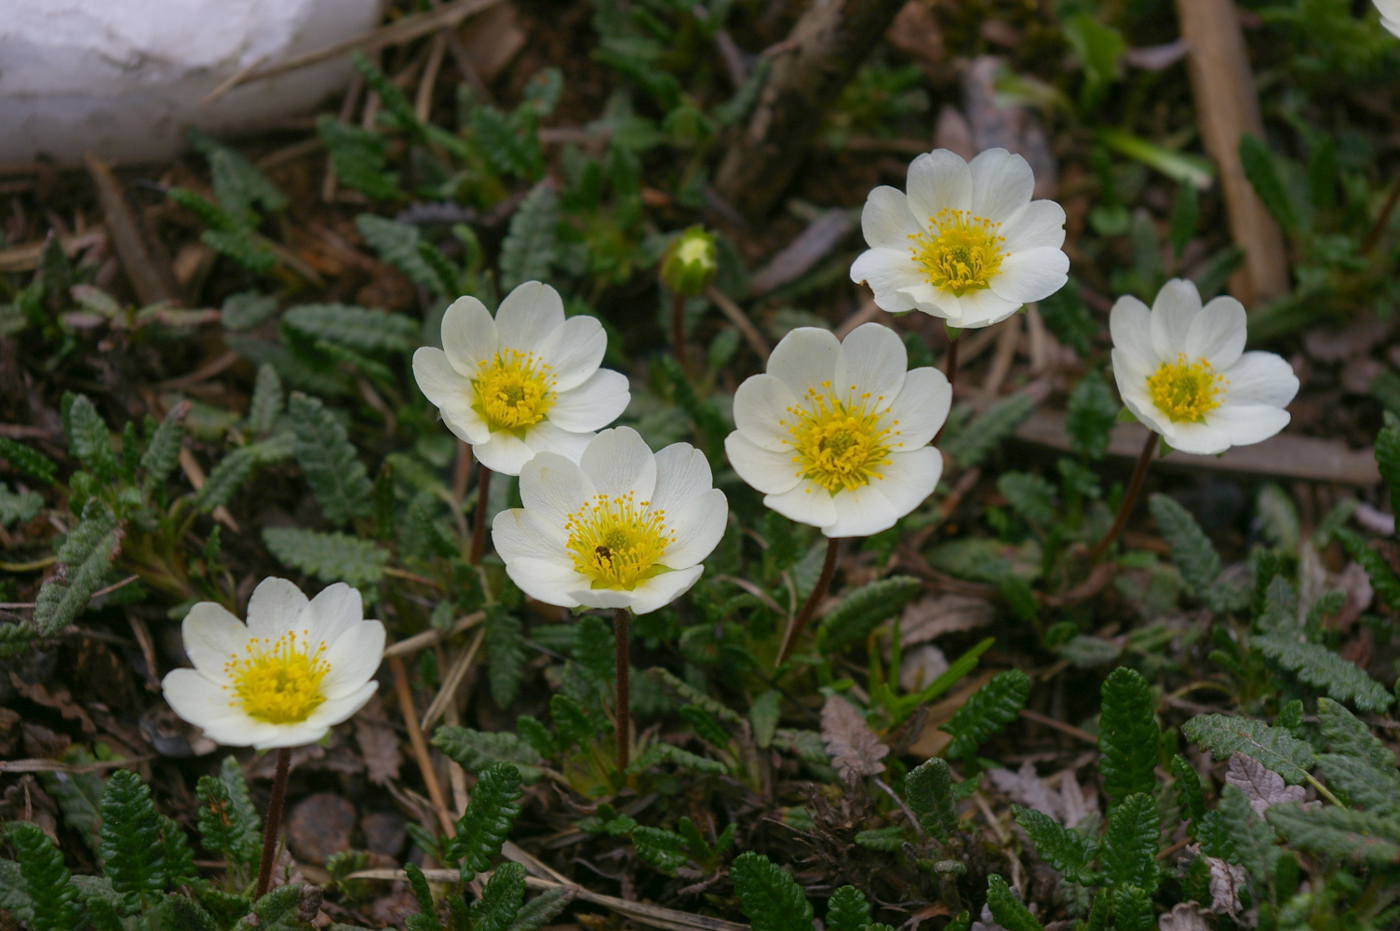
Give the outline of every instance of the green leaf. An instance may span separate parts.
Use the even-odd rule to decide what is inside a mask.
[[[1020,901],[1007,884],[1004,878],[997,874],[992,874],[988,876],[987,899],[986,904],[997,924],[1007,931],[1043,931],[1043,926]]]
[[[1199,776],[1184,757],[1176,754],[1172,757],[1170,768],[1179,797],[1184,819],[1198,821],[1205,815],[1205,803]]]
[[[854,840],[858,845],[871,849],[889,853],[901,849],[904,843],[905,827],[899,824],[856,832]]]
[[[313,340],[326,340],[366,353],[389,352],[408,352],[416,346],[421,325],[408,316],[358,306],[338,304],[305,304],[289,308],[281,320],[284,328]]]
[[[1374,590],[1391,609],[1400,611],[1400,579],[1381,554],[1368,546],[1365,540],[1357,533],[1345,528],[1337,528],[1333,533],[1334,537],[1340,541],[1351,557],[1365,569]]]
[[[461,882],[472,882],[477,873],[489,869],[491,858],[499,855],[515,817],[521,811],[518,802],[521,795],[521,774],[519,769],[510,763],[498,762],[481,771],[466,811],[456,824],[456,835],[446,843],[449,857],[461,860]]]
[[[1110,815],[1098,852],[1105,882],[1111,885],[1129,884],[1154,892],[1158,884],[1159,871],[1156,860],[1160,837],[1159,814],[1153,797],[1145,793],[1136,793],[1123,799]]]
[[[941,444],[942,451],[951,457],[961,469],[968,469],[982,461],[1004,440],[1011,435],[1034,410],[1035,402],[1031,397],[1023,393],[1015,393],[1002,399]]]
[[[1388,770],[1379,770],[1360,757],[1331,753],[1318,754],[1319,765],[1330,789],[1353,807],[1386,817],[1400,817],[1400,776],[1393,767]]]
[[[405,871],[412,891],[419,907],[419,915],[414,917],[418,919],[414,924],[418,927],[431,928],[441,931],[442,926],[437,917],[436,908],[431,889],[420,867],[410,862],[405,865]]]
[[[1375,456],[1379,470],[1390,492],[1390,498],[1394,507],[1396,502],[1400,502],[1400,420],[1393,414],[1387,413],[1382,429],[1378,433],[1375,445]],[[0,445],[0,455],[4,455],[4,447]]]
[[[472,931],[508,931],[517,918],[523,904],[526,885],[524,868],[514,861],[502,864],[496,869],[483,890],[481,897],[470,907],[469,918]]]
[[[1154,770],[1157,764],[1160,729],[1155,720],[1155,706],[1150,685],[1142,675],[1127,667],[1117,667],[1105,680],[1101,689],[1103,705],[1100,720],[1099,750],[1103,755],[1100,766],[1104,779],[1104,791],[1113,801],[1120,801],[1135,793],[1152,793],[1156,783]]]
[[[635,846],[638,859],[669,875],[675,875],[677,870],[687,862],[688,856],[685,850],[685,839],[677,833],[667,830],[653,827],[639,826],[631,830],[631,838]]]
[[[0,436],[0,457],[6,460],[13,471],[49,484],[53,483],[58,465],[45,455],[8,437]]]
[[[275,314],[278,308],[278,302],[276,297],[263,294],[257,291],[244,291],[232,295],[223,302],[220,316],[222,324],[227,330],[242,331],[253,329]]]
[[[1174,253],[1179,259],[1185,247],[1194,235],[1199,219],[1199,190],[1195,183],[1183,182],[1178,185],[1167,239]]]
[[[718,458],[729,428],[717,405],[713,401],[699,397],[686,374],[674,356],[667,354],[657,358],[655,363],[664,375],[673,400],[686,414],[698,429],[703,441],[704,452],[711,459]]]
[[[908,601],[922,590],[923,584],[919,579],[908,576],[895,576],[868,583],[846,594],[837,606],[822,618],[821,627],[828,653],[833,653],[852,643],[863,642],[878,625],[887,619],[898,616]]]
[[[1222,789],[1216,810],[1220,816],[1221,825],[1228,838],[1230,850],[1234,853],[1234,861],[1239,863],[1261,887],[1267,885],[1279,852],[1276,846],[1277,837],[1273,828],[1256,814],[1247,796],[1236,785],[1228,784]]]
[[[183,420],[190,408],[188,402],[172,406],[150,440],[140,460],[140,466],[143,471],[142,494],[149,498],[160,487],[164,486],[177,463],[185,434]]]
[[[646,675],[668,692],[672,693],[684,703],[697,705],[720,721],[735,727],[742,725],[742,717],[722,702],[688,684],[663,667],[654,667],[646,670]]]
[[[70,451],[86,469],[104,483],[115,481],[119,468],[107,425],[86,395],[77,395],[69,408],[66,420],[66,428]]]
[[[39,774],[45,789],[58,803],[65,822],[76,832],[100,861],[101,853],[100,827],[101,823],[100,805],[106,781],[96,772],[56,772]],[[96,758],[84,750],[75,748],[64,753],[61,758],[64,763],[79,766],[96,762]]]
[[[1311,745],[1295,738],[1284,728],[1270,726],[1258,720],[1207,713],[1191,719],[1184,724],[1181,731],[1187,738],[1209,750],[1216,760],[1224,760],[1237,751],[1249,756],[1280,775],[1288,784],[1298,784],[1306,780],[1307,773],[1315,764],[1315,754]]]
[[[438,728],[431,740],[433,745],[470,772],[480,773],[496,762],[513,763],[519,771],[523,783],[532,784],[541,777],[539,767],[544,761],[535,749],[514,733],[506,732],[483,732],[462,727],[446,726]]]
[[[1327,698],[1318,698],[1317,712],[1322,734],[1328,748],[1332,752],[1364,759],[1371,767],[1383,772],[1394,772],[1396,765],[1396,755],[1347,709],[1338,703]]]
[[[545,890],[523,906],[508,931],[538,931],[549,924],[573,901],[574,891],[568,887],[554,887]]]
[[[338,180],[375,201],[396,201],[405,196],[399,187],[397,173],[387,169],[388,160],[385,140],[379,134],[328,116],[321,116],[317,122],[317,131],[330,154],[332,168]]]
[[[341,533],[323,533],[295,528],[268,527],[263,532],[263,539],[270,552],[286,565],[302,570],[328,583],[340,581],[357,588],[378,584],[389,561],[389,553],[373,543]]]
[[[837,888],[829,900],[825,923],[827,931],[862,931],[870,923],[871,913],[870,906],[864,894],[853,886],[848,885]]]
[[[558,197],[549,183],[543,182],[534,187],[522,202],[512,217],[507,234],[502,244],[500,258],[500,278],[503,288],[511,289],[529,280],[546,280],[557,257],[557,230],[560,214]]]
[[[904,787],[906,803],[918,818],[922,827],[932,835],[942,840],[949,838],[956,829],[958,820],[949,765],[944,759],[936,757],[928,760],[907,774]]]
[[[1095,99],[1098,89],[1108,85],[1118,78],[1121,59],[1128,49],[1127,42],[1117,29],[1099,23],[1086,12],[1069,17],[1062,25],[1063,33],[1076,57],[1083,66],[1086,79],[1086,100]]]
[[[1154,931],[1158,928],[1157,911],[1154,907],[1150,893],[1134,885],[1124,885],[1107,890],[1103,894],[1109,899],[1108,910],[1114,931]]]
[[[191,144],[209,159],[214,190],[220,205],[232,213],[242,215],[252,212],[255,204],[270,212],[279,212],[287,207],[287,198],[262,171],[240,153],[226,146],[199,130],[192,128],[186,131]]]
[[[150,790],[135,772],[118,769],[109,776],[101,804],[101,826],[102,856],[112,887],[133,910],[145,910],[163,897],[167,879],[165,864],[165,847],[161,840],[162,824],[150,796]]]
[[[13,821],[5,826],[5,835],[15,852],[19,876],[28,907],[25,918],[31,931],[71,931],[82,926],[82,911],[77,902],[78,892],[64,863],[63,855],[44,832],[33,822]],[[15,890],[6,890],[5,898],[15,903]]]
[[[753,931],[812,931],[814,913],[811,905],[791,874],[774,864],[763,855],[750,851],[737,857],[731,867],[730,874],[743,912],[750,919]]]
[[[760,749],[767,749],[772,743],[774,733],[781,717],[782,694],[775,689],[769,689],[755,696],[750,707],[749,717],[755,742]]]
[[[1353,663],[1344,659],[1322,645],[1300,641],[1286,634],[1272,633],[1253,636],[1250,640],[1250,645],[1268,659],[1297,676],[1300,681],[1325,691],[1333,700],[1352,703],[1361,710],[1371,712],[1383,712],[1394,702],[1386,689]]]
[[[1038,308],[1048,329],[1064,344],[1071,347],[1082,357],[1088,355],[1099,332],[1099,324],[1083,303],[1081,285],[1071,276],[1066,285],[1057,292],[1039,303]]]
[[[372,486],[363,463],[359,460],[343,425],[318,399],[295,392],[291,398],[288,415],[289,422],[296,435],[295,456],[320,505],[323,514],[333,525],[342,526],[353,517],[367,515],[371,502]]]
[[[1382,817],[1366,812],[1338,808],[1331,806],[1306,810],[1298,802],[1271,805],[1265,815],[1269,823],[1293,846],[1322,857],[1341,859],[1383,867],[1400,864],[1400,820]]]
[[[491,694],[497,706],[504,709],[514,702],[524,677],[526,659],[524,629],[520,619],[509,613],[498,603],[493,603],[486,608],[486,644],[489,660],[488,668]]]
[[[1264,205],[1286,232],[1293,232],[1299,227],[1298,218],[1281,177],[1273,154],[1259,137],[1251,133],[1242,133],[1239,143],[1239,154],[1245,174]]]
[[[456,289],[456,275],[445,280],[431,261],[422,254],[420,246],[429,245],[422,241],[418,227],[370,214],[361,214],[356,221],[358,229],[368,244],[376,250],[382,259],[400,270],[414,283],[441,297],[452,297]]]
[[[687,721],[700,739],[718,748],[725,748],[730,742],[730,735],[712,714],[698,705],[686,705],[679,709],[680,716]]]
[[[166,900],[174,919],[174,931],[221,931],[217,923],[201,905],[186,896],[172,893],[168,895]]]
[[[0,526],[7,526],[16,522],[26,522],[32,519],[44,505],[44,498],[36,492],[15,493],[6,484],[0,484]]]
[[[1213,610],[1220,612],[1232,610],[1242,606],[1243,598],[1239,593],[1220,582],[1221,564],[1220,557],[1209,539],[1189,511],[1168,496],[1158,493],[1151,496],[1150,508],[1170,548],[1173,561],[1194,593]]]
[[[92,594],[100,588],[120,547],[123,534],[115,518],[95,499],[84,507],[82,521],[69,536],[57,554],[60,572],[45,580],[37,596],[32,622],[37,635],[43,637],[54,636],[71,623],[86,605]]]
[[[1027,675],[1019,670],[1009,670],[997,674],[969,697],[948,722],[939,728],[954,736],[945,753],[947,757],[959,758],[973,756],[983,742],[1017,718],[1029,695],[1030,681]]]
[[[1009,471],[1002,473],[997,480],[998,490],[1012,508],[1030,523],[1047,528],[1055,523],[1056,511],[1054,503],[1055,486],[1040,476],[1025,472]]]
[[[261,836],[260,819],[249,797],[247,785],[236,759],[230,755],[224,759],[219,776],[209,775],[201,777],[197,785],[196,796],[198,801],[197,826],[205,849],[220,854],[232,865],[249,867],[260,858]]]
[[[283,409],[284,401],[284,394],[281,380],[277,373],[275,366],[269,363],[264,363],[259,367],[247,418],[248,429],[255,435],[270,433]]]
[[[1079,382],[1069,397],[1066,415],[1066,429],[1069,434],[1072,452],[1091,460],[1101,459],[1107,449],[1120,406],[1112,391],[1099,373],[1091,370]]]
[[[586,615],[573,625],[574,639],[570,652],[572,656],[588,673],[595,682],[610,687],[615,675],[615,639],[611,627],[601,618],[595,615]]]
[[[1013,805],[1014,819],[1026,832],[1041,859],[1063,875],[1066,881],[1088,885],[1094,882],[1094,873],[1088,868],[1097,853],[1097,847],[1093,842],[1076,832],[1061,825],[1048,815],[1036,810]]]
[[[598,727],[582,704],[565,694],[557,693],[550,698],[551,717],[560,740],[567,746],[580,745],[597,735]]]
[[[725,774],[729,769],[722,763],[682,749],[672,744],[659,742],[653,744],[627,768],[629,773],[642,773],[653,766],[664,762],[688,770],[700,773]]]

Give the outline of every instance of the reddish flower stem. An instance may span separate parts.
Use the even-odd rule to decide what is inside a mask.
[[[789,656],[797,640],[809,622],[817,606],[829,587],[834,571],[841,538],[829,538],[827,550],[821,572],[816,584],[787,630],[777,660],[778,665],[782,664]]]
[[[277,843],[290,767],[290,748],[279,748],[274,779],[265,819],[261,860],[255,890],[254,900],[260,899],[269,892],[274,862],[276,858]]]
[[[1095,563],[1102,557],[1108,547],[1124,528],[1133,510],[1158,443],[1158,437],[1156,433],[1149,430],[1146,442],[1137,461],[1135,469],[1120,505],[1113,525],[1091,552],[1089,558],[1090,563]]]
[[[473,565],[479,565],[483,556],[485,547],[489,490],[491,471],[482,464],[479,468],[478,481],[478,498],[474,518],[471,547],[469,561]]]
[[[615,707],[616,719],[616,758],[619,781],[625,783],[627,769],[630,762],[630,611],[624,607],[615,610],[615,653],[616,675]]]

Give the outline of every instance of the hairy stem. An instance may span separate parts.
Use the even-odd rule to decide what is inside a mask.
[[[1089,559],[1091,563],[1097,562],[1126,525],[1141,490],[1145,477],[1158,444],[1158,437],[1156,433],[1149,430],[1146,442],[1137,461],[1135,469],[1121,502],[1113,525],[1090,553]]]
[[[255,890],[255,900],[262,898],[270,889],[273,867],[276,856],[277,844],[290,767],[290,748],[279,748],[274,779],[265,819],[261,860]]]
[[[821,572],[816,584],[786,632],[777,660],[778,665],[782,664],[789,656],[799,637],[809,622],[817,606],[829,587],[834,571],[841,538],[829,538],[827,550]]]
[[[485,547],[488,503],[491,470],[483,465],[479,466],[478,485],[478,498],[474,518],[471,547],[469,561],[474,566],[479,565],[483,556]]]
[[[625,608],[618,608],[615,613],[615,654],[616,676],[615,706],[616,716],[616,761],[619,780],[625,782],[627,769],[630,763],[630,610]]]

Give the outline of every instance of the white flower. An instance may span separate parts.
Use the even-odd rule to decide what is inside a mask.
[[[208,738],[229,746],[252,746],[262,749],[297,746],[317,742],[333,726],[351,718],[369,699],[378,686],[372,678],[380,665],[385,645],[385,629],[378,620],[364,620],[360,591],[339,582],[328,587],[311,600],[287,579],[267,578],[256,588],[249,602],[246,625],[217,603],[201,602],[192,607],[181,626],[185,650],[194,667],[172,670],[163,680],[164,697],[178,716],[203,729]]]
[[[916,157],[908,170],[907,195],[888,185],[871,190],[862,213],[862,228],[870,249],[858,257],[851,268],[851,280],[870,284],[876,305],[887,312],[922,311],[960,328],[988,326],[1009,317],[1024,304],[1048,298],[1066,283],[1069,260],[1063,251],[1065,212],[1052,200],[1031,201],[1035,178],[1025,159],[999,148],[984,151],[970,163],[944,148]]]
[[[442,326],[443,350],[424,346],[413,357],[414,373],[421,390],[437,407],[450,432],[472,445],[473,452],[487,469],[516,476],[535,453],[549,450],[576,459],[596,431],[619,417],[631,398],[625,375],[599,367],[606,349],[606,335],[598,320],[584,314],[566,320],[560,295],[550,286],[533,280],[517,287],[503,300],[494,320],[483,304],[473,297],[461,297],[446,310]]]
[[[639,615],[669,604],[690,589],[703,573],[703,562],[722,538],[727,520],[727,499],[713,485],[710,467],[703,453],[686,443],[676,443],[654,454],[636,431],[626,426],[603,431],[587,445],[577,463],[555,453],[539,453],[520,473],[520,493],[524,507],[499,513],[493,521],[493,541],[510,577],[528,596],[561,607],[626,608]]]
[[[1246,313],[1240,302],[1230,297],[1218,297],[1203,306],[1195,283],[1175,278],[1161,288],[1150,311],[1144,303],[1128,295],[1117,300],[1110,314],[1113,370],[1123,401],[1131,412],[1175,449],[1194,454],[1217,454],[1232,446],[1254,444],[1274,436],[1288,424],[1291,416],[1284,409],[1299,390],[1299,381],[1289,364],[1276,354],[1259,351],[1243,352],[1246,340]]]
[[[1400,38],[1400,0],[1374,0],[1375,4],[1380,12],[1382,26]]]
[[[829,331],[802,327],[789,332],[771,353],[766,374],[751,376],[737,390],[734,401],[735,431],[726,438],[726,453],[742,480],[766,495],[764,505],[791,519],[821,528],[827,538],[863,536],[883,531],[920,505],[936,487],[944,464],[938,450],[928,445],[948,417],[952,392],[944,374],[928,366],[907,371],[907,352],[899,337],[890,328],[871,322],[857,328],[841,343]]]

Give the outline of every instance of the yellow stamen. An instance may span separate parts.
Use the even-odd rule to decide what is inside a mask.
[[[1174,422],[1201,422],[1205,414],[1219,407],[1222,401],[1227,380],[1215,371],[1204,357],[1191,362],[1184,353],[1179,353],[1175,363],[1163,362],[1153,374],[1147,378],[1147,386],[1154,405]]]
[[[845,401],[840,400],[828,381],[822,384],[823,392],[809,387],[806,397],[796,406],[787,408],[794,420],[781,420],[780,425],[787,426],[792,439],[783,441],[793,447],[792,462],[798,466],[796,474],[827,490],[831,495],[863,487],[873,479],[883,479],[880,468],[890,464],[889,453],[904,444],[893,439],[900,435],[898,419],[886,421],[882,396],[873,398],[869,393],[855,394],[856,386],[852,385]]]
[[[659,563],[667,548],[676,538],[675,532],[667,530],[664,510],[650,510],[648,501],[636,502],[631,492],[621,496],[596,495],[568,519],[565,528],[569,535],[567,543],[575,569],[591,580],[591,588],[634,590],[639,583],[669,570]]]
[[[291,631],[274,641],[260,639],[249,641],[244,658],[234,655],[224,667],[231,679],[237,701],[230,703],[234,707],[241,707],[253,719],[274,724],[292,724],[304,722],[326,700],[319,687],[330,669],[321,657],[326,645],[321,644],[312,652],[306,640],[307,631],[302,631],[302,640]]]
[[[1001,245],[1006,239],[996,234],[1001,226],[993,220],[972,216],[968,211],[945,209],[929,219],[931,231],[910,235],[912,259],[926,274],[930,284],[939,290],[958,296],[987,288],[991,279],[997,274],[1004,258]]]
[[[491,360],[484,360],[479,363],[477,377],[471,380],[477,396],[473,406],[492,430],[521,431],[540,422],[557,399],[553,389],[555,377],[551,367],[532,353],[523,354],[511,348],[497,351]]]

